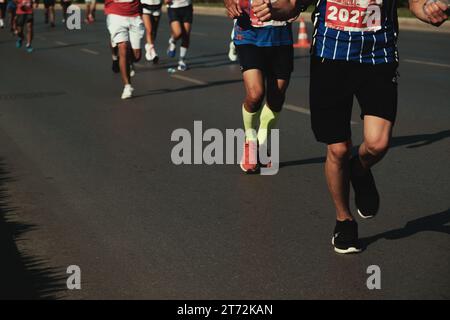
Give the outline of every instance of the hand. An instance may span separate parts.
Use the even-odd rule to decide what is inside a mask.
[[[424,12],[428,18],[430,23],[436,26],[439,26],[448,19],[448,15],[444,12],[448,9],[448,5],[440,1],[436,1],[434,2],[430,1],[425,4],[423,8]]]
[[[172,4],[172,0],[164,0],[164,4],[167,5],[171,5]]]
[[[227,10],[227,13],[228,17],[233,18],[233,19],[238,17],[242,14],[242,10],[239,3],[239,0],[224,0],[224,4]]]
[[[271,4],[270,0],[253,0],[252,5],[252,6],[254,13],[258,19],[262,22],[264,22],[272,20],[271,5]]]

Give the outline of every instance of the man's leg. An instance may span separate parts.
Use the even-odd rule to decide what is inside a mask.
[[[50,5],[48,10],[49,12],[49,19],[51,27],[55,27],[55,8],[54,4],[52,5]]]
[[[167,50],[167,53],[169,57],[174,58],[176,54],[176,41],[177,41],[181,38],[182,34],[182,27],[180,22],[178,21],[173,21],[170,23],[171,31],[171,36],[169,39],[169,46]]]
[[[330,144],[327,147],[327,154],[325,166],[325,172],[328,188],[334,204],[336,212],[336,221],[354,220],[350,211],[349,200],[350,183],[349,176],[349,162],[351,147],[351,141]]]
[[[24,15],[17,15],[16,31],[17,35],[16,47],[18,48],[22,47],[22,45],[24,37],[24,25],[25,27],[24,19]]]
[[[257,145],[258,147],[256,128],[265,94],[264,81],[264,77],[262,71],[257,69],[251,69],[244,71],[243,76],[246,93],[245,99],[242,108],[243,123],[246,137],[246,141],[242,158],[240,165],[242,170],[247,173],[251,173],[256,172],[258,168],[257,157]]]
[[[351,163],[351,170],[350,174],[351,180],[355,194],[355,202],[359,215],[363,218],[373,218],[377,213],[379,209],[380,197],[370,168],[380,161],[386,155],[389,145],[392,129],[392,122],[388,120],[379,117],[366,115],[364,118],[364,140],[359,148],[358,155],[352,158]]]
[[[27,48],[31,48],[32,44],[33,36],[34,34],[33,21],[29,21],[28,23],[27,21],[27,45],[26,43]]]
[[[179,64],[178,69],[181,71],[185,71],[187,68],[187,64],[186,66],[185,60],[190,43],[190,39],[191,29],[192,26],[190,22],[184,22],[182,26],[182,31],[181,42],[179,60]]]
[[[363,175],[369,169],[381,160],[386,154],[388,150],[392,131],[392,124],[390,121],[374,116],[364,116],[364,142],[360,145],[358,154],[359,156],[359,160],[353,168],[356,175]]]
[[[156,41],[157,33],[159,26],[160,18],[160,12],[158,11],[159,13],[152,13],[154,14],[150,15],[151,25],[152,26],[151,31],[151,40],[153,44]]]
[[[122,80],[125,86],[126,85],[130,85],[131,83],[129,71],[129,67],[130,63],[129,58],[129,43],[127,42],[122,42],[116,45],[118,46],[119,60],[120,72]]]
[[[152,33],[153,29],[152,31],[151,15],[146,13],[142,15],[142,17],[144,24],[146,32],[146,44],[153,45]]]
[[[262,109],[260,117],[260,125],[258,131],[258,141],[260,146],[266,146],[268,138],[270,134],[270,130],[275,127],[280,113],[282,109],[283,105],[285,101],[285,94],[289,84],[289,80],[283,79],[276,79],[273,77],[268,77],[267,80],[267,102]]]

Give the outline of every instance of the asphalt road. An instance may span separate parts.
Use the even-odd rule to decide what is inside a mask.
[[[275,177],[244,176],[237,165],[174,165],[171,161],[171,133],[179,127],[193,131],[193,120],[202,120],[204,128],[239,128],[241,124],[241,104],[243,89],[238,65],[229,62],[226,55],[232,22],[225,18],[196,15],[189,59],[191,70],[171,76],[166,69],[175,62],[164,57],[168,35],[168,22],[164,15],[157,43],[163,61],[155,67],[145,62],[139,63],[134,81],[137,97],[128,101],[120,101],[122,86],[118,75],[112,74],[104,19],[79,31],[52,30],[43,24],[42,12],[37,12],[35,52],[31,55],[14,47],[14,39],[5,31],[0,31],[0,207],[1,297],[60,298],[239,299],[388,298],[450,298],[450,200],[450,120],[450,34],[402,32],[399,42],[401,52],[399,114],[390,153],[374,170],[382,198],[381,212],[374,221],[360,221],[360,235],[368,246],[364,254],[338,257],[333,251],[330,242],[334,221],[334,213],[323,176],[324,146],[313,140],[308,113],[308,51],[296,50],[294,72],[287,99],[289,106],[280,119],[282,168]],[[66,267],[77,264],[82,270],[82,290],[69,291],[66,287]],[[381,290],[368,290],[366,270],[371,264],[381,267]],[[355,107],[353,131],[355,144],[360,142],[362,127]]]

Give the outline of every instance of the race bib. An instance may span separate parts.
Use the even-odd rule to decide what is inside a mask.
[[[360,32],[367,31],[374,32],[381,29],[381,24],[383,0],[328,0],[327,2],[325,23],[326,27],[343,31],[355,31]]]

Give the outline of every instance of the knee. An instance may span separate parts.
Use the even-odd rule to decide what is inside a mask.
[[[255,89],[248,90],[245,101],[246,106],[251,110],[247,111],[255,112],[258,111],[261,107],[262,103],[264,99],[264,91],[265,90],[253,88]]]
[[[346,143],[339,143],[328,145],[327,159],[333,162],[341,163],[349,159],[351,150],[350,144],[345,142]]]
[[[126,42],[122,42],[117,45],[119,53],[120,56],[125,57],[127,56],[128,52],[128,46]]]
[[[380,156],[386,154],[389,148],[389,138],[380,137],[378,138],[366,139],[364,143],[365,143],[366,147],[368,153],[375,157]]]
[[[136,50],[135,52],[134,50],[134,61],[132,62],[139,62],[141,59],[142,55],[140,50]]]

